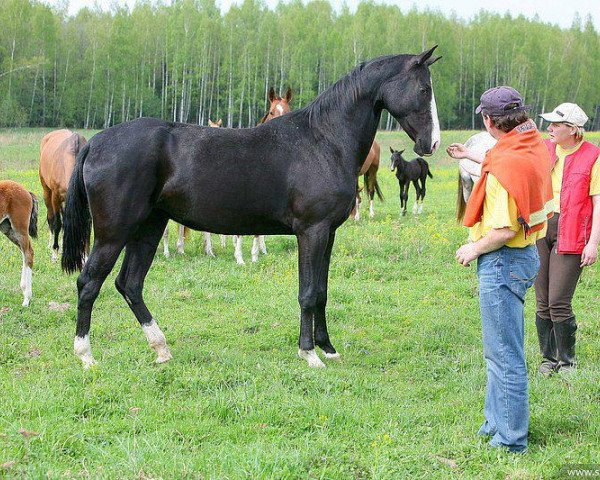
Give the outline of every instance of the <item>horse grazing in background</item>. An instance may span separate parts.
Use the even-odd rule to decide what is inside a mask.
[[[463,220],[467,202],[470,196],[475,183],[478,181],[481,175],[481,163],[468,159],[461,159],[458,164],[459,168],[456,217],[459,222]],[[486,131],[472,135],[465,143],[464,146],[483,160],[488,150],[492,148],[498,141]]]
[[[50,239],[52,250],[52,261],[58,260],[59,243],[59,236],[62,226],[62,214],[69,182],[75,163],[76,156],[86,143],[85,137],[66,129],[61,129],[46,134],[41,141],[40,154],[39,176],[43,191],[43,197],[47,210],[47,219],[50,232]]]
[[[185,240],[189,238],[190,233],[190,229],[182,225],[178,225],[177,253],[184,254]],[[213,257],[215,256],[212,249],[212,244],[211,237],[209,232],[203,232],[204,236],[204,250],[207,255]],[[168,242],[169,233],[168,224],[165,228],[163,235],[163,255],[168,258],[170,254]],[[222,125],[222,119],[220,119],[216,122],[212,122],[209,118],[208,123],[209,127],[217,128]],[[221,236],[221,246],[225,246],[224,236]]]
[[[290,112],[291,110],[290,105],[292,98],[292,89],[288,88],[284,97],[276,94],[274,88],[270,87],[268,94],[268,99],[270,103],[269,109],[259,122],[259,125]],[[259,252],[267,255],[267,252],[264,235],[254,236],[251,252],[252,262],[258,262]],[[233,238],[234,248],[234,256],[239,266],[244,264],[242,249],[242,235],[234,235]],[[223,240],[221,242],[223,246]]]
[[[377,181],[377,174],[380,163],[380,147],[378,143],[374,141],[364,163],[359,172],[359,176],[363,175],[364,187],[370,200],[369,215],[372,219],[374,216],[374,196],[376,192],[381,201],[383,201],[383,196]],[[357,190],[355,206],[350,214],[357,222],[360,218],[360,210],[361,198],[360,194],[361,190],[359,187],[357,178]]]
[[[37,238],[37,226],[38,204],[37,197],[15,181],[0,181],[0,230],[22,251],[23,261],[20,286],[24,296],[23,306],[28,306],[32,295],[32,273],[34,253],[31,243],[30,237]]]
[[[396,151],[390,146],[391,156],[391,171],[396,170],[396,176],[399,182],[400,192],[401,216],[406,215],[408,198],[408,192],[411,181],[416,191],[416,199],[413,208],[413,214],[421,214],[423,209],[423,204],[426,192],[426,182],[427,176],[434,178],[430,171],[429,164],[423,158],[419,157],[410,161],[406,161],[402,156],[404,150]]]
[[[78,302],[75,351],[86,367],[94,363],[89,338],[92,309],[101,287],[124,248],[125,255],[115,284],[138,320],[159,363],[169,361],[171,354],[164,335],[144,302],[142,288],[167,221],[172,219],[193,229],[224,234],[259,235],[296,235],[298,243],[300,330],[298,355],[312,367],[324,367],[315,350],[315,344],[322,349],[327,359],[340,359],[330,340],[326,323],[326,311],[330,258],[337,228],[347,219],[355,200],[357,175],[372,145],[383,108],[391,114],[415,143],[414,150],[419,155],[431,155],[440,145],[440,131],[429,68],[438,58],[431,59],[435,47],[418,55],[388,55],[363,63],[324,92],[307,106],[253,128],[241,129],[221,129],[142,118],[108,128],[94,136],[78,157],[69,188],[66,206],[62,266],[66,272],[82,271],[77,280]],[[90,237],[92,224],[94,229],[94,246],[84,266],[84,248]]]

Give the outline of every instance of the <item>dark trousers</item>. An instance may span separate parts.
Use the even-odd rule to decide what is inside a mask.
[[[581,255],[575,254],[556,254],[559,215],[555,214],[548,222],[548,228],[546,237],[537,241],[537,247],[540,260],[540,268],[535,284],[535,289],[537,305],[537,315],[541,318],[557,323],[562,322],[574,316],[571,304],[578,280],[582,270],[580,266],[581,260]]]

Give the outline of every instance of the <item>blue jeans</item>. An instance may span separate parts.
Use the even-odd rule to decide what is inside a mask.
[[[532,245],[524,248],[514,248],[504,247],[479,257],[477,267],[479,283],[484,354],[487,368],[487,386],[484,410],[485,420],[478,434],[491,436],[490,446],[504,446],[513,452],[524,452],[527,448],[527,438],[529,419],[528,396],[528,382],[524,348],[524,302],[526,291],[533,284],[540,265],[536,247]]]

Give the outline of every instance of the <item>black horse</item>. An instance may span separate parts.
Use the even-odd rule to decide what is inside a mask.
[[[103,283],[124,247],[126,253],[115,284],[140,323],[160,363],[172,358],[164,336],[145,304],[142,295],[143,285],[167,221],[171,219],[192,229],[223,234],[253,235],[290,234],[297,236],[299,255],[299,303],[301,308],[299,354],[312,367],[324,366],[314,349],[315,344],[323,350],[327,358],[340,358],[327,333],[325,314],[329,265],[336,230],[347,218],[354,203],[357,175],[373,142],[383,109],[388,110],[415,143],[414,151],[421,155],[431,154],[440,144],[439,127],[429,68],[439,58],[431,58],[435,48],[418,55],[390,55],[362,63],[307,106],[254,128],[242,129],[218,129],[145,118],[114,126],[95,135],[78,156],[69,188],[65,214],[62,268],[69,273],[84,267],[77,281],[78,303],[75,351],[86,367],[93,364],[89,336],[92,307]],[[94,230],[94,246],[84,266],[85,244],[89,241],[92,219]]]
[[[411,180],[416,190],[416,199],[413,208],[413,214],[422,213],[424,200],[426,192],[426,182],[427,176],[433,178],[427,161],[420,157],[409,161],[404,160],[402,156],[404,150],[396,151],[390,146],[391,155],[391,171],[396,170],[396,176],[399,182],[400,190],[400,203],[401,215],[406,216],[408,196],[408,191]]]

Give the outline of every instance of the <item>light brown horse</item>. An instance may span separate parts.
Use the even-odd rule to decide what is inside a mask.
[[[32,273],[34,253],[31,243],[30,237],[37,238],[37,222],[38,204],[36,196],[17,183],[9,180],[0,182],[0,231],[6,235],[21,250],[23,257],[23,262],[20,285],[24,297],[23,306],[28,306],[32,295]]]
[[[374,216],[374,196],[376,192],[381,201],[383,201],[383,196],[377,181],[377,173],[380,163],[380,147],[378,143],[374,141],[366,158],[359,172],[358,176],[364,175],[364,188],[367,192],[370,201],[369,214],[372,219]],[[357,182],[357,190],[355,207],[353,209],[350,215],[357,222],[360,218],[360,211],[361,197],[360,193],[362,189],[358,185],[358,179]]]
[[[259,125],[273,119],[281,116],[291,111],[290,103],[293,95],[291,88],[288,88],[284,97],[276,94],[274,88],[271,87],[268,94],[268,98],[270,103],[269,109],[259,122]],[[252,261],[254,262],[258,261],[259,253],[267,254],[265,239],[263,235],[254,237],[251,251]],[[244,263],[242,251],[242,236],[236,235],[233,238],[235,249],[234,255],[238,264],[243,265]]]
[[[47,211],[47,219],[50,232],[50,243],[53,237],[52,251],[52,260],[56,261],[58,257],[59,245],[58,241],[62,225],[62,214],[67,190],[77,155],[87,142],[85,138],[79,134],[66,129],[61,129],[49,133],[42,138],[40,149],[40,159],[39,176],[43,191],[43,196]]]

